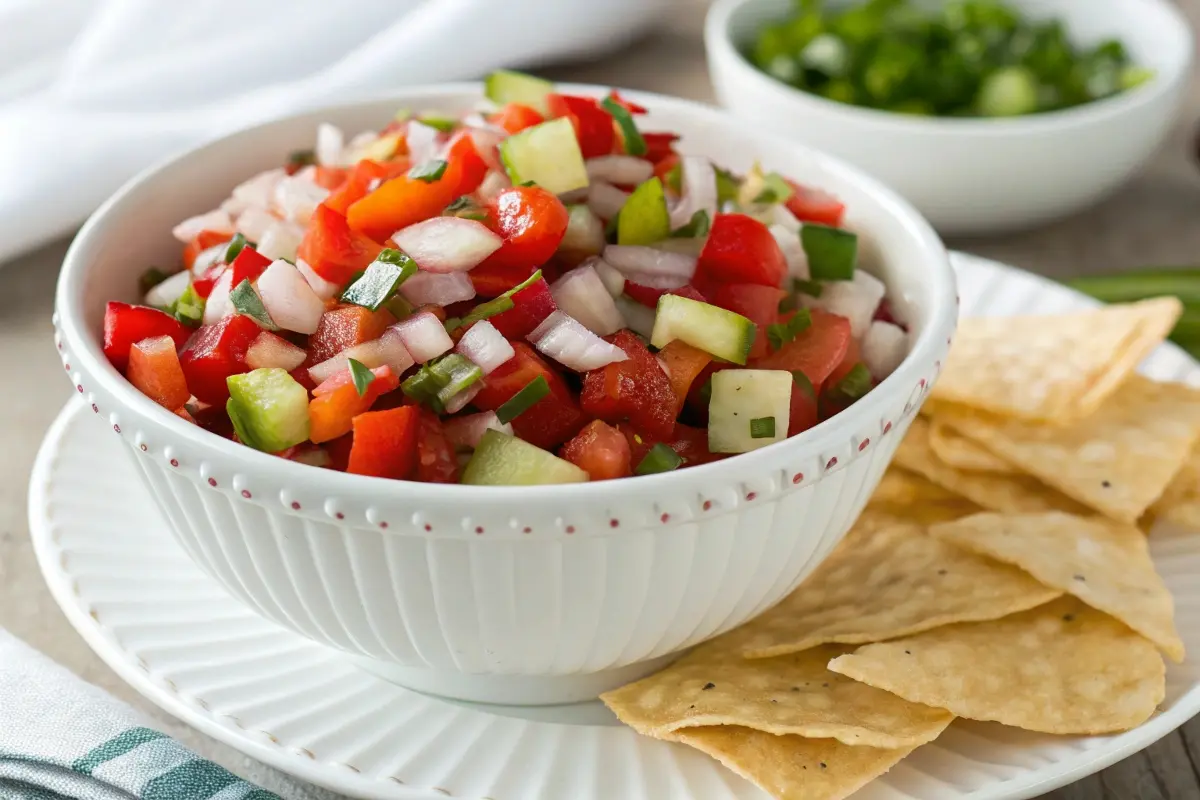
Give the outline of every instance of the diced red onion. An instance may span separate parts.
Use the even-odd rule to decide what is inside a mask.
[[[280,220],[264,208],[250,207],[238,216],[236,222],[236,231],[244,235],[249,241],[257,243],[262,239],[266,231],[275,223]]]
[[[653,164],[645,159],[627,155],[606,155],[588,159],[585,164],[589,179],[601,181],[612,184],[637,185],[651,178],[654,172]]]
[[[389,329],[378,339],[364,342],[349,348],[323,362],[308,368],[309,376],[315,383],[320,384],[348,369],[348,360],[352,358],[371,369],[387,366],[397,375],[401,375],[414,364],[414,360],[405,347],[399,336]]]
[[[392,326],[387,331],[397,334],[412,357],[418,363],[425,363],[432,359],[449,351],[454,347],[454,343],[446,331],[441,321],[432,312],[420,312]]]
[[[329,194],[329,190],[317,185],[309,175],[301,171],[294,175],[286,177],[276,185],[272,201],[272,210],[282,217],[298,224],[306,225],[317,205],[324,201]]]
[[[608,245],[602,254],[603,259],[623,274],[628,280],[654,288],[677,288],[689,282],[695,273],[697,259],[691,256],[646,246]]]
[[[317,274],[308,263],[301,259],[296,259],[296,267],[316,294],[323,300],[329,300],[339,293],[340,287],[336,284],[326,280]]]
[[[269,368],[279,368],[290,372],[298,367],[305,361],[307,354],[305,350],[268,331],[263,331],[251,344],[245,355],[246,364],[252,369]]]
[[[629,329],[648,339],[651,338],[656,318],[656,311],[633,300],[626,296],[619,296],[613,300],[625,319]]]
[[[451,216],[438,216],[408,226],[394,233],[391,237],[398,247],[412,258],[423,271],[435,273],[465,272],[476,266],[502,246],[504,240],[479,221]]]
[[[476,381],[476,383],[458,392],[449,398],[444,404],[445,411],[450,414],[456,413],[466,407],[482,389],[483,385],[481,381]]]
[[[419,271],[401,285],[400,294],[411,303],[418,306],[428,304],[444,306],[460,301],[472,299],[476,294],[475,289],[468,275],[462,272],[441,274],[425,271]]]
[[[241,204],[242,210],[252,208],[267,209],[270,205],[274,195],[274,191],[279,182],[286,177],[286,172],[282,169],[277,168],[261,172],[233,189],[231,199]]]
[[[486,319],[473,324],[462,337],[456,347],[456,351],[478,365],[486,376],[515,355],[515,350],[505,337]]]
[[[884,284],[864,270],[856,269],[852,281],[833,281],[823,282],[820,297],[815,298],[800,294],[800,301],[806,307],[820,308],[848,319],[851,325],[851,333],[857,340],[865,334],[886,291]]]
[[[233,313],[233,307],[229,297],[231,290],[232,270],[226,269],[215,282],[206,301],[202,320],[205,325],[215,324],[225,317]]]
[[[406,142],[410,157],[414,165],[429,161],[438,158],[441,150],[441,133],[436,128],[424,124],[417,120],[410,120],[407,127],[406,136]]]
[[[685,225],[697,211],[705,211],[711,222],[717,211],[718,197],[715,171],[709,159],[698,156],[684,156],[681,161],[681,186],[682,202],[672,210],[671,227],[676,228]]]
[[[871,322],[861,342],[861,354],[869,372],[876,381],[881,381],[887,377],[901,364],[908,352],[908,341],[907,334],[899,325],[879,320]]]
[[[209,212],[188,218],[175,226],[172,231],[172,235],[181,242],[188,243],[203,231],[211,231],[233,235],[234,229],[233,221],[228,213],[220,208]]]
[[[315,151],[316,162],[323,166],[335,167],[341,165],[345,141],[344,135],[341,129],[329,123],[320,123],[317,129]]]
[[[599,257],[593,257],[580,264],[592,266],[595,270],[611,296],[618,297],[623,293],[625,282],[625,277],[611,265]]]
[[[146,305],[161,308],[165,308],[173,304],[187,289],[192,276],[188,270],[183,271],[170,276],[149,290],[144,297]]]
[[[629,195],[620,189],[608,183],[596,180],[589,184],[587,205],[593,212],[603,219],[610,220],[617,216]]]
[[[579,372],[585,372],[628,359],[626,353],[620,348],[604,340],[562,311],[555,311],[532,332],[526,337],[540,352],[567,367]]]
[[[483,202],[487,202],[493,199],[504,190],[511,187],[511,181],[503,171],[492,170],[487,173],[476,192],[477,197]]]
[[[256,287],[266,310],[276,325],[283,329],[306,334],[314,334],[325,311],[325,304],[316,294],[295,266],[281,259],[271,263],[256,282]]]
[[[512,426],[508,423],[500,423],[495,411],[487,411],[479,413],[446,420],[444,424],[444,432],[451,445],[457,450],[475,449],[486,431],[490,429],[509,435],[514,435]]]
[[[626,327],[624,318],[616,306],[611,295],[594,267],[589,264],[578,267],[566,273],[551,285],[551,294],[558,308],[576,320],[592,332],[600,336],[608,336]]]
[[[296,254],[304,235],[304,228],[292,222],[276,220],[265,230],[257,241],[257,251],[265,257],[273,260],[282,258],[292,260],[296,259]]]
[[[806,255],[800,240],[798,230],[790,230],[782,224],[776,223],[769,226],[769,230],[779,247],[786,260],[788,269],[786,278],[793,278],[803,280],[810,280],[810,274]]]

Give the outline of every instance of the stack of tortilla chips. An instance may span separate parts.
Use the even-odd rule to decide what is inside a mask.
[[[965,320],[922,418],[916,420],[867,510],[834,553],[783,603],[740,628],[706,643],[657,674],[601,697],[621,720],[643,734],[699,748],[779,799],[828,800],[849,795],[937,736],[957,717],[995,722],[1045,734],[1086,735],[1128,730],[1147,720],[1165,696],[1165,657],[1180,662],[1185,650],[1175,627],[1172,599],[1151,561],[1143,529],[1153,517],[1200,527],[1200,391],[1180,384],[1155,383],[1133,370],[1168,334],[1181,310],[1170,298],[1059,316]]]

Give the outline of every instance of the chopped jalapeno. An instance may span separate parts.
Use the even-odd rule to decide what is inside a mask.
[[[656,443],[649,451],[637,466],[635,472],[639,475],[646,475],[664,472],[673,471],[682,465],[683,459],[675,450],[663,443]]]

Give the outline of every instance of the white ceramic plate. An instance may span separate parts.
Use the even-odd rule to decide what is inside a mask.
[[[763,799],[763,793],[696,751],[640,737],[617,723],[599,703],[534,709],[454,704],[398,688],[353,667],[339,655],[257,617],[235,601],[183,554],[135,477],[119,443],[72,402],[52,427],[38,456],[30,491],[30,524],[39,561],[52,592],[74,626],[105,661],[142,694],[191,725],[257,759],[319,785],[357,797],[399,799],[521,800],[534,797],[580,800]],[[1035,796],[1099,770],[1154,742],[1200,711],[1200,656],[1168,668],[1166,700],[1155,717],[1134,731],[1111,737],[1052,737],[987,724],[960,722],[855,796],[857,800],[1016,800]],[[1090,306],[1090,301],[1048,281],[993,262],[956,255],[964,313],[975,315],[1054,312]],[[1150,538],[1153,557],[1176,599],[1178,627],[1190,653],[1200,652],[1200,535],[1163,528]],[[1175,347],[1164,346],[1148,361],[1145,371],[1158,378],[1200,382],[1200,368]]]

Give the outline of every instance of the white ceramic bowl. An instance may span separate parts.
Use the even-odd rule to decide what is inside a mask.
[[[843,197],[867,258],[889,285],[891,300],[915,332],[911,355],[897,371],[854,407],[801,436],[733,459],[656,476],[569,486],[476,487],[388,481],[311,468],[239,446],[181,421],[130,386],[104,358],[100,342],[104,304],[111,299],[133,300],[137,275],[148,265],[176,262],[180,249],[169,233],[174,222],[218,203],[237,182],[312,143],[317,122],[331,121],[352,132],[379,126],[399,107],[465,111],[480,97],[478,85],[451,85],[300,115],[234,134],[145,172],[126,185],[87,222],[66,257],[56,296],[58,343],[66,372],[98,420],[126,442],[140,474],[188,554],[258,614],[348,654],[373,671],[412,688],[464,699],[523,704],[581,700],[654,669],[673,653],[739,624],[780,600],[830,551],[862,509],[941,364],[956,322],[955,282],[945,251],[927,222],[888,189],[836,160],[741,126],[715,109],[676,99],[629,93],[651,109],[643,128],[679,131],[685,151],[705,153],[734,168],[747,169],[755,159]],[[567,87],[567,91],[598,95],[597,87]]]
[[[1009,0],[1026,15],[1062,18],[1073,40],[1086,44],[1118,36],[1136,62],[1154,69],[1158,75],[1149,83],[1112,98],[1063,111],[1008,119],[929,118],[901,115],[837,103],[793,88],[757,70],[740,51],[765,21],[786,17],[794,0],[718,0],[708,14],[705,37],[711,75],[718,99],[741,120],[761,126],[843,158],[878,177],[915,205],[944,234],[976,234],[1023,228],[1063,216],[1097,202],[1127,180],[1162,142],[1178,112],[1191,70],[1194,33],[1169,0]]]

